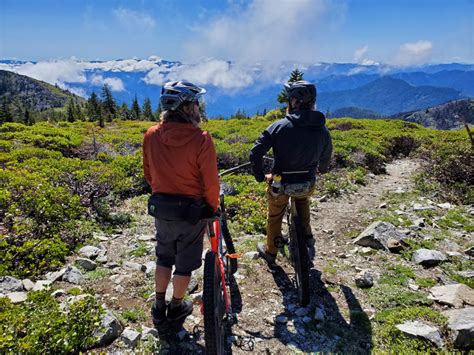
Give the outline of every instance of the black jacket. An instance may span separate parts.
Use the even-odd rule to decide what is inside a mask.
[[[267,127],[258,139],[251,151],[249,159],[252,165],[253,174],[258,182],[265,179],[263,171],[263,157],[269,149],[273,148],[274,161],[272,173],[282,175],[282,183],[293,183],[314,180],[317,170],[324,172],[328,171],[332,150],[332,143],[329,131],[325,125],[325,115],[319,111],[304,110],[291,114]],[[295,171],[307,171],[307,173],[287,174]]]

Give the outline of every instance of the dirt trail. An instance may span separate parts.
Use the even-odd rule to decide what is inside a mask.
[[[260,259],[255,260],[241,259],[233,288],[233,309],[236,315],[234,324],[228,329],[228,349],[234,353],[287,353],[294,350],[307,352],[322,351],[336,351],[343,341],[345,351],[356,352],[368,352],[370,348],[371,327],[369,318],[371,314],[370,310],[363,307],[362,295],[353,286],[353,276],[367,263],[367,259],[349,253],[354,247],[347,237],[348,230],[360,231],[367,226],[361,222],[367,210],[378,208],[385,192],[399,189],[408,190],[410,186],[410,178],[419,166],[418,162],[407,159],[395,161],[387,165],[387,174],[367,177],[367,184],[354,193],[324,202],[317,202],[312,211],[312,228],[316,239],[317,253],[311,273],[312,295],[311,304],[305,309],[299,309],[297,302],[297,295],[293,285],[294,273],[286,258],[279,256],[276,268],[271,269]],[[134,227],[102,243],[108,249],[108,263],[119,263],[106,276],[88,283],[109,307],[119,313],[131,307],[142,310],[142,319],[129,325],[135,329],[145,326],[152,327],[149,315],[150,302],[145,302],[146,294],[153,290],[153,277],[144,278],[142,270],[133,270],[134,265],[125,266],[125,262],[130,261],[143,264],[154,260],[154,243],[145,237],[154,233],[153,226],[144,210],[142,216],[138,216]],[[203,321],[199,306],[195,306],[193,315],[186,320],[181,338],[169,341],[166,353],[203,353]],[[146,250],[142,256],[130,257],[130,247],[138,243]],[[315,321],[315,311],[324,320]],[[334,268],[336,272],[326,273],[327,268]],[[106,351],[115,351],[116,347],[112,345]],[[203,285],[199,285],[197,292],[202,290]]]

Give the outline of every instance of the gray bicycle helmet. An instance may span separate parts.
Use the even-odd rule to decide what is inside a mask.
[[[315,104],[316,100],[317,93],[315,84],[311,83],[307,81],[302,80],[290,83],[285,83],[285,90],[289,101],[293,97],[300,101],[303,106],[310,106]]]
[[[170,110],[174,111],[184,102],[198,102],[200,97],[201,96],[206,93],[205,89],[197,86],[189,82],[183,81],[172,81],[164,84],[162,88],[160,100],[161,105],[164,110]]]

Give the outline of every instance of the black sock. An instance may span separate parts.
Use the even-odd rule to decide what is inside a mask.
[[[173,296],[171,302],[171,308],[174,308],[178,306],[182,303],[183,298],[177,298]]]
[[[165,298],[166,292],[155,292],[155,299],[158,306],[164,306],[165,304]]]

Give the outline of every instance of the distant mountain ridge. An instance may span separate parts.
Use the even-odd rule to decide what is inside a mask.
[[[53,85],[26,76],[3,70],[0,70],[0,101],[6,100],[7,104],[16,108],[28,109],[34,111],[42,111],[46,109],[61,107],[65,106],[69,98],[73,98],[76,102],[81,103],[85,101],[85,99]]]
[[[373,111],[385,115],[394,114],[398,112],[405,112],[433,106],[453,100],[464,98],[459,91],[454,89],[429,86],[419,86],[415,87],[400,79],[396,79],[389,76],[385,76],[370,82],[355,89],[332,92],[324,92],[317,96],[320,110],[324,112],[334,110],[345,107],[356,107]]]

